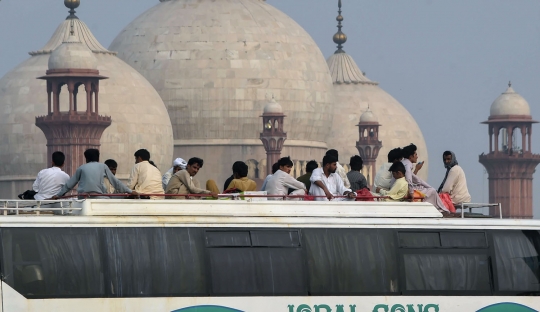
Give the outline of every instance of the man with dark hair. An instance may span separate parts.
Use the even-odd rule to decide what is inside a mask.
[[[443,154],[443,162],[446,169],[446,173],[444,178],[438,190],[438,193],[448,193],[454,205],[459,205],[463,203],[468,203],[471,201],[471,197],[467,187],[467,183],[464,171],[459,165],[456,158],[455,154],[451,151],[445,151]]]
[[[203,167],[204,161],[200,158],[194,157],[189,159],[186,168],[175,173],[170,180],[165,191],[166,194],[178,194],[182,195],[195,194],[208,194],[217,199],[217,192],[212,190],[208,190],[209,186],[212,184],[213,180],[209,180],[207,183],[207,189],[202,189],[198,180],[194,178],[197,173]],[[167,199],[185,199],[185,197],[168,196]]]
[[[159,170],[155,166],[150,163],[150,152],[145,149],[140,149],[134,153],[135,160],[135,164],[130,173],[127,186],[140,194],[165,194],[162,185],[162,176]],[[155,196],[143,195],[149,199],[163,199],[163,197]]]
[[[273,175],[271,179],[267,182],[266,190],[268,195],[280,195],[284,196],[289,195],[298,196],[302,196],[307,194],[306,186],[302,183],[293,178],[290,174],[293,166],[293,163],[290,157],[283,157],[278,161],[279,169]],[[268,200],[280,200],[283,198],[275,197],[269,197]],[[290,200],[299,200],[299,198],[293,198]],[[288,192],[290,188],[292,191]]]
[[[104,162],[104,163],[109,169],[113,175],[116,175],[118,165],[116,161],[112,159],[109,159]],[[104,184],[106,188],[108,194],[114,194],[119,192],[114,188],[110,182],[107,177],[104,177]]]
[[[336,173],[342,180],[346,188],[351,188],[350,181],[348,180],[347,173],[343,167],[339,162],[340,161],[336,161],[337,169],[336,168]],[[335,158],[336,160],[340,160],[339,159],[338,151],[334,149],[331,149],[326,152],[326,156],[331,156]]]
[[[267,175],[267,176],[265,179],[261,188],[261,191],[266,191],[266,189],[267,185],[270,180],[280,167],[278,163],[277,162],[272,165],[272,174]]]
[[[392,165],[397,162],[401,162],[402,158],[403,158],[402,153],[402,148],[395,148],[390,151],[387,156],[388,158],[388,162],[382,165],[378,170],[375,177],[374,182],[374,188],[379,187],[384,190],[389,191],[392,186],[393,180],[392,174],[389,170]]]
[[[326,198],[322,197],[316,197],[315,200],[322,201],[334,199],[334,196],[341,196],[339,195],[348,196],[349,200],[356,198],[357,194],[344,186],[343,181],[336,173],[337,167],[337,158],[331,156],[324,156],[323,161],[323,167],[314,170],[310,180],[312,184],[309,193],[314,196],[326,196]],[[335,200],[346,200],[343,198],[339,198]]]
[[[252,191],[256,191],[257,187],[256,182],[252,180],[247,178],[248,172],[248,166],[244,162],[238,161],[233,164],[233,172],[234,178],[225,190],[233,190],[235,189],[241,192]]]
[[[299,181],[305,184],[306,188],[306,190],[309,190],[311,186],[311,184],[310,179],[313,171],[317,168],[318,168],[318,163],[314,160],[310,160],[306,165],[306,174],[303,175],[296,179]]]
[[[71,178],[63,186],[53,199],[57,199],[71,190],[78,184],[77,192],[80,194],[99,195],[90,197],[93,198],[110,198],[105,196],[98,196],[104,194],[108,194],[103,181],[106,176],[115,189],[119,190],[122,193],[127,193],[136,196],[139,194],[126,186],[116,178],[105,164],[99,163],[99,150],[95,149],[87,149],[84,153],[87,163],[79,167]]]
[[[35,181],[33,185],[33,190],[37,193],[33,196],[35,200],[44,200],[49,199],[56,195],[62,187],[69,179],[69,175],[62,170],[65,160],[65,156],[61,151],[57,151],[52,154],[52,167],[50,168],[44,169],[39,172]]]
[[[233,164],[232,169],[233,173],[230,177],[226,179],[223,189],[224,191],[228,189],[228,187],[232,181],[232,180],[236,178],[234,176],[235,165],[236,167],[238,163],[245,163],[241,161],[237,161]]]
[[[357,155],[355,155],[350,158],[350,163],[351,171],[347,173],[347,177],[350,182],[351,186],[351,190],[357,191],[368,187],[367,185],[367,181],[365,177],[361,172],[363,165],[363,161],[361,157]]]
[[[376,188],[377,195],[389,197],[385,201],[402,201],[408,196],[409,192],[409,187],[408,183],[405,178],[406,169],[404,165],[400,162],[395,162],[389,169],[393,176],[395,180],[395,182],[392,187],[389,191],[383,189],[379,187]]]
[[[401,161],[404,165],[406,170],[405,178],[409,185],[409,191],[412,196],[415,190],[420,192],[425,195],[424,200],[425,202],[429,202],[441,212],[444,214],[449,213],[449,210],[439,196],[436,189],[432,187],[426,182],[416,175],[416,174],[423,164],[423,162],[418,162],[417,148],[414,144],[410,144],[410,145],[403,148],[403,160]],[[416,167],[412,164],[417,164]],[[415,168],[413,171],[413,166]]]

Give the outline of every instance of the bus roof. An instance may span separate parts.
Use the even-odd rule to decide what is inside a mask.
[[[84,200],[65,201],[63,207],[70,206],[70,213],[66,215],[39,214],[40,211],[62,208],[36,208],[36,202],[0,201],[4,208],[4,215],[0,215],[0,227],[93,227],[97,226],[144,227],[168,226],[181,227],[285,227],[289,228],[302,227],[336,228],[353,227],[417,228],[422,229],[435,228],[490,229],[529,229],[540,230],[540,220],[479,218],[444,218],[430,203],[390,202],[339,202],[301,201],[211,200],[136,200],[114,199],[88,199]],[[16,215],[7,214],[9,210],[21,213]],[[47,204],[43,201],[39,206]]]

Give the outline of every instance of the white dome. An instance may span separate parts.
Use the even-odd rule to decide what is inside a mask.
[[[133,153],[140,148],[146,148],[151,152],[152,158],[162,171],[170,168],[173,147],[172,130],[166,109],[160,97],[144,77],[110,52],[103,48],[92,44],[97,42],[83,22],[75,20],[75,32],[86,46],[93,50],[97,61],[100,74],[109,78],[100,82],[99,105],[100,114],[112,117],[112,125],[107,128],[101,137],[101,161],[112,158],[118,162],[118,177],[125,179],[133,164]],[[47,69],[50,51],[59,46],[69,33],[69,21],[64,21],[44,49],[31,53],[31,57],[0,78],[0,142],[4,142],[0,148],[0,157],[5,160],[0,165],[0,194],[4,198],[12,196],[11,192],[29,188],[37,173],[47,165],[46,152],[46,139],[41,130],[35,126],[35,116],[47,115],[47,93],[45,81],[35,78],[44,75]],[[61,96],[67,97],[66,92],[62,92]],[[84,89],[78,91],[84,94]]]
[[[282,114],[283,112],[282,106],[278,103],[276,102],[274,98],[272,98],[268,104],[264,106],[264,113],[267,114]]]
[[[172,0],[162,2],[145,12],[125,28],[111,44],[110,49],[118,51],[120,57],[146,77],[160,94],[169,110],[176,140],[238,140],[258,140],[260,131],[260,113],[267,101],[266,94],[273,93],[287,109],[287,114],[294,123],[288,124],[289,143],[300,140],[324,143],[330,126],[333,97],[332,85],[327,65],[319,48],[306,31],[287,15],[261,0]]]
[[[492,104],[490,110],[490,117],[497,116],[520,115],[525,115],[530,116],[530,107],[527,101],[519,94],[514,91],[510,83],[508,89],[497,98]]]
[[[368,110],[363,113],[360,118],[359,122],[362,123],[378,123],[378,119],[377,118],[372,111],[368,108]]]
[[[86,45],[82,44],[78,38],[74,36],[70,36],[69,40],[64,42],[52,52],[49,58],[48,65],[49,69],[91,69],[96,70],[98,66],[96,58],[93,53]]]
[[[332,129],[328,138],[328,147],[338,150],[343,163],[347,163],[351,156],[358,154],[355,144],[359,137],[357,124],[362,115],[362,120],[376,121],[380,124],[378,137],[383,146],[377,159],[377,170],[382,164],[387,162],[387,154],[392,149],[414,143],[418,148],[419,160],[427,162],[419,173],[420,177],[427,178],[428,171],[427,167],[428,153],[426,144],[420,128],[411,114],[394,98],[377,85],[379,84],[372,81],[364,76],[352,58],[344,53],[336,53],[327,60],[332,73],[349,73],[340,75],[333,75],[336,100],[334,108],[335,112],[349,112],[335,114]],[[335,62],[341,60],[351,60],[344,62]]]

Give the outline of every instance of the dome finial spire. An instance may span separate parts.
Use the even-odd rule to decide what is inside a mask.
[[[509,81],[508,86],[509,87],[513,86],[512,85],[511,81]]]
[[[69,11],[70,15],[65,19],[78,19],[78,17],[74,14],[76,13],[75,8],[79,7],[80,3],[80,0],[64,0],[64,5],[71,10]]]
[[[334,53],[342,53],[346,52],[341,48],[343,48],[343,44],[347,41],[347,37],[341,30],[343,26],[342,27],[343,16],[341,15],[342,11],[341,10],[342,4],[341,0],[338,0],[338,15],[336,19],[338,22],[338,31],[333,37],[333,41],[337,44],[338,44],[337,48],[339,49]]]

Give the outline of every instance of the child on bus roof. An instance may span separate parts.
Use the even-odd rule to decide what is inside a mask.
[[[389,169],[393,176],[395,181],[390,190],[388,191],[379,187],[376,188],[376,192],[380,195],[389,197],[385,201],[400,201],[405,200],[409,192],[409,188],[408,183],[405,178],[405,174],[406,170],[404,165],[400,162],[395,162]]]

